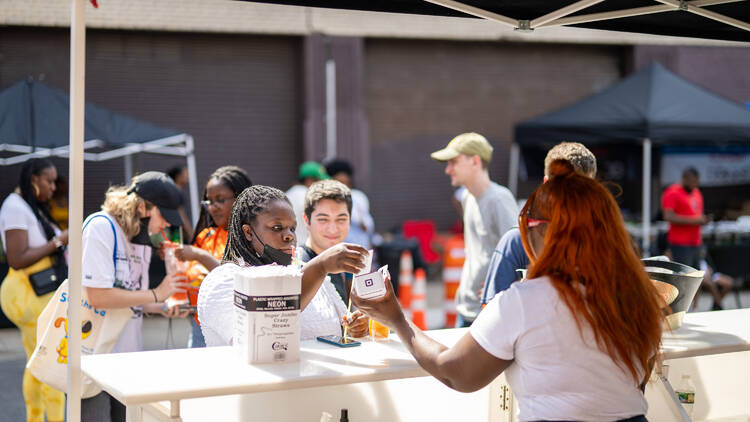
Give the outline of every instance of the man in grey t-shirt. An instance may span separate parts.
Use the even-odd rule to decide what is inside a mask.
[[[433,159],[446,163],[445,173],[451,177],[451,184],[456,187],[465,185],[466,191],[461,199],[463,210],[464,232],[466,255],[456,299],[458,317],[456,327],[465,327],[471,324],[481,309],[481,298],[485,277],[494,248],[503,234],[517,224],[518,210],[515,199],[508,189],[490,180],[488,172],[488,165],[492,157],[493,148],[482,135],[475,133],[465,133],[455,137],[445,148],[430,154]]]

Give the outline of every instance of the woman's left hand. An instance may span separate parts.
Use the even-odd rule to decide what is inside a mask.
[[[405,317],[393,289],[390,279],[390,274],[385,278],[386,292],[384,296],[376,299],[362,299],[356,295],[355,289],[351,290],[350,295],[352,302],[357,308],[368,316],[374,319],[380,323],[390,328],[395,329],[398,324],[405,321]]]
[[[350,315],[344,315],[342,318],[342,326],[347,327],[347,336],[351,337],[356,338],[364,337],[368,335],[368,318],[361,311],[357,310]]]

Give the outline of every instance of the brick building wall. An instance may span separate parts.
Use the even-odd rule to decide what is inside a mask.
[[[452,192],[449,179],[444,173],[444,165],[430,160],[429,153],[445,146],[452,137],[465,131],[476,131],[485,135],[495,148],[490,168],[490,179],[504,185],[508,182],[508,154],[515,123],[571,103],[604,88],[621,77],[622,49],[612,46],[596,46],[434,41],[415,41],[371,39],[366,41],[366,98],[373,162],[373,181],[370,198],[376,222],[381,230],[387,230],[410,218],[427,218],[435,220],[440,229],[447,229],[457,216],[450,203]],[[534,179],[529,186],[540,182]]]
[[[370,170],[360,168],[360,176],[370,180],[365,189],[370,198],[378,232],[390,230],[408,219],[434,219],[440,229],[447,229],[457,217],[449,202],[453,191],[443,165],[429,160],[429,153],[444,146],[455,134],[472,130],[485,134],[497,149],[489,173],[498,184],[508,183],[508,152],[515,123],[572,103],[600,90],[654,56],[680,75],[738,101],[750,101],[750,78],[740,71],[750,60],[750,49],[707,47],[625,47],[614,45],[525,43],[374,38],[363,39],[362,66],[346,80],[362,82],[361,105],[366,144],[345,150],[353,158],[369,154]],[[286,189],[294,180],[297,166],[304,157],[305,91],[303,38],[298,36],[129,31],[88,29],[86,100],[120,113],[192,134],[196,140],[199,184],[219,165],[236,164],[247,169],[254,182]],[[0,27],[0,90],[30,75],[67,92],[69,75],[69,31],[62,29],[31,27]],[[108,185],[123,182],[124,169],[122,160],[86,164],[85,212],[96,210]],[[137,156],[134,161],[136,170],[165,169],[182,161],[175,157]],[[0,196],[4,197],[16,183],[19,166],[0,167]],[[540,180],[532,179],[520,184],[519,197],[525,196]],[[339,85],[340,103],[348,105],[346,88]],[[67,175],[67,160],[57,160],[61,174]]]
[[[295,180],[297,162],[301,159],[300,143],[302,126],[300,119],[301,38],[187,33],[162,33],[89,30],[87,36],[86,100],[119,113],[191,134],[195,139],[200,193],[209,174],[220,165],[235,164],[246,169],[254,182],[286,188]],[[0,90],[31,76],[67,93],[69,83],[69,32],[62,29],[20,28],[0,28]],[[84,211],[88,213],[97,209],[108,185],[124,183],[123,159],[108,162],[86,163]],[[134,159],[135,171],[164,170],[185,160],[175,157],[148,155],[137,155]],[[16,183],[20,166],[0,167],[0,195],[6,196]],[[67,177],[67,160],[57,160],[60,172]]]

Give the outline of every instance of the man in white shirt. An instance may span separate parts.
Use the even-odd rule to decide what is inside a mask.
[[[321,180],[325,180],[330,178],[326,172],[325,168],[319,163],[314,161],[308,161],[301,164],[299,168],[298,183],[294,185],[288,190],[285,193],[291,204],[297,221],[297,227],[295,233],[298,245],[304,245],[308,236],[308,232],[304,223],[303,215],[304,213],[304,200],[307,190],[312,183]]]
[[[492,156],[493,148],[483,135],[471,132],[458,135],[444,148],[431,154],[432,159],[446,163],[445,173],[450,176],[452,187],[466,186],[466,190],[461,199],[463,210],[464,232],[466,255],[456,299],[458,317],[456,327],[469,327],[481,309],[481,296],[484,282],[494,248],[503,234],[517,224],[518,210],[515,198],[508,189],[490,180],[488,166]]]

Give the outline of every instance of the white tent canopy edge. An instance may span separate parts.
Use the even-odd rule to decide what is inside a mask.
[[[110,160],[122,157],[125,161],[125,168],[124,183],[128,184],[133,175],[131,158],[133,154],[144,153],[149,153],[174,156],[185,157],[189,176],[190,208],[194,223],[199,215],[199,202],[197,184],[197,173],[194,155],[194,141],[191,135],[184,133],[142,143],[129,143],[114,149],[102,152],[86,152],[86,150],[108,146],[105,142],[98,139],[88,140],[83,143],[83,160],[97,162]],[[0,152],[5,151],[19,153],[20,155],[0,159],[0,166],[7,166],[21,163],[36,157],[53,157],[70,158],[70,145],[51,148],[45,148],[39,147],[33,148],[27,145],[9,144],[0,144]]]

